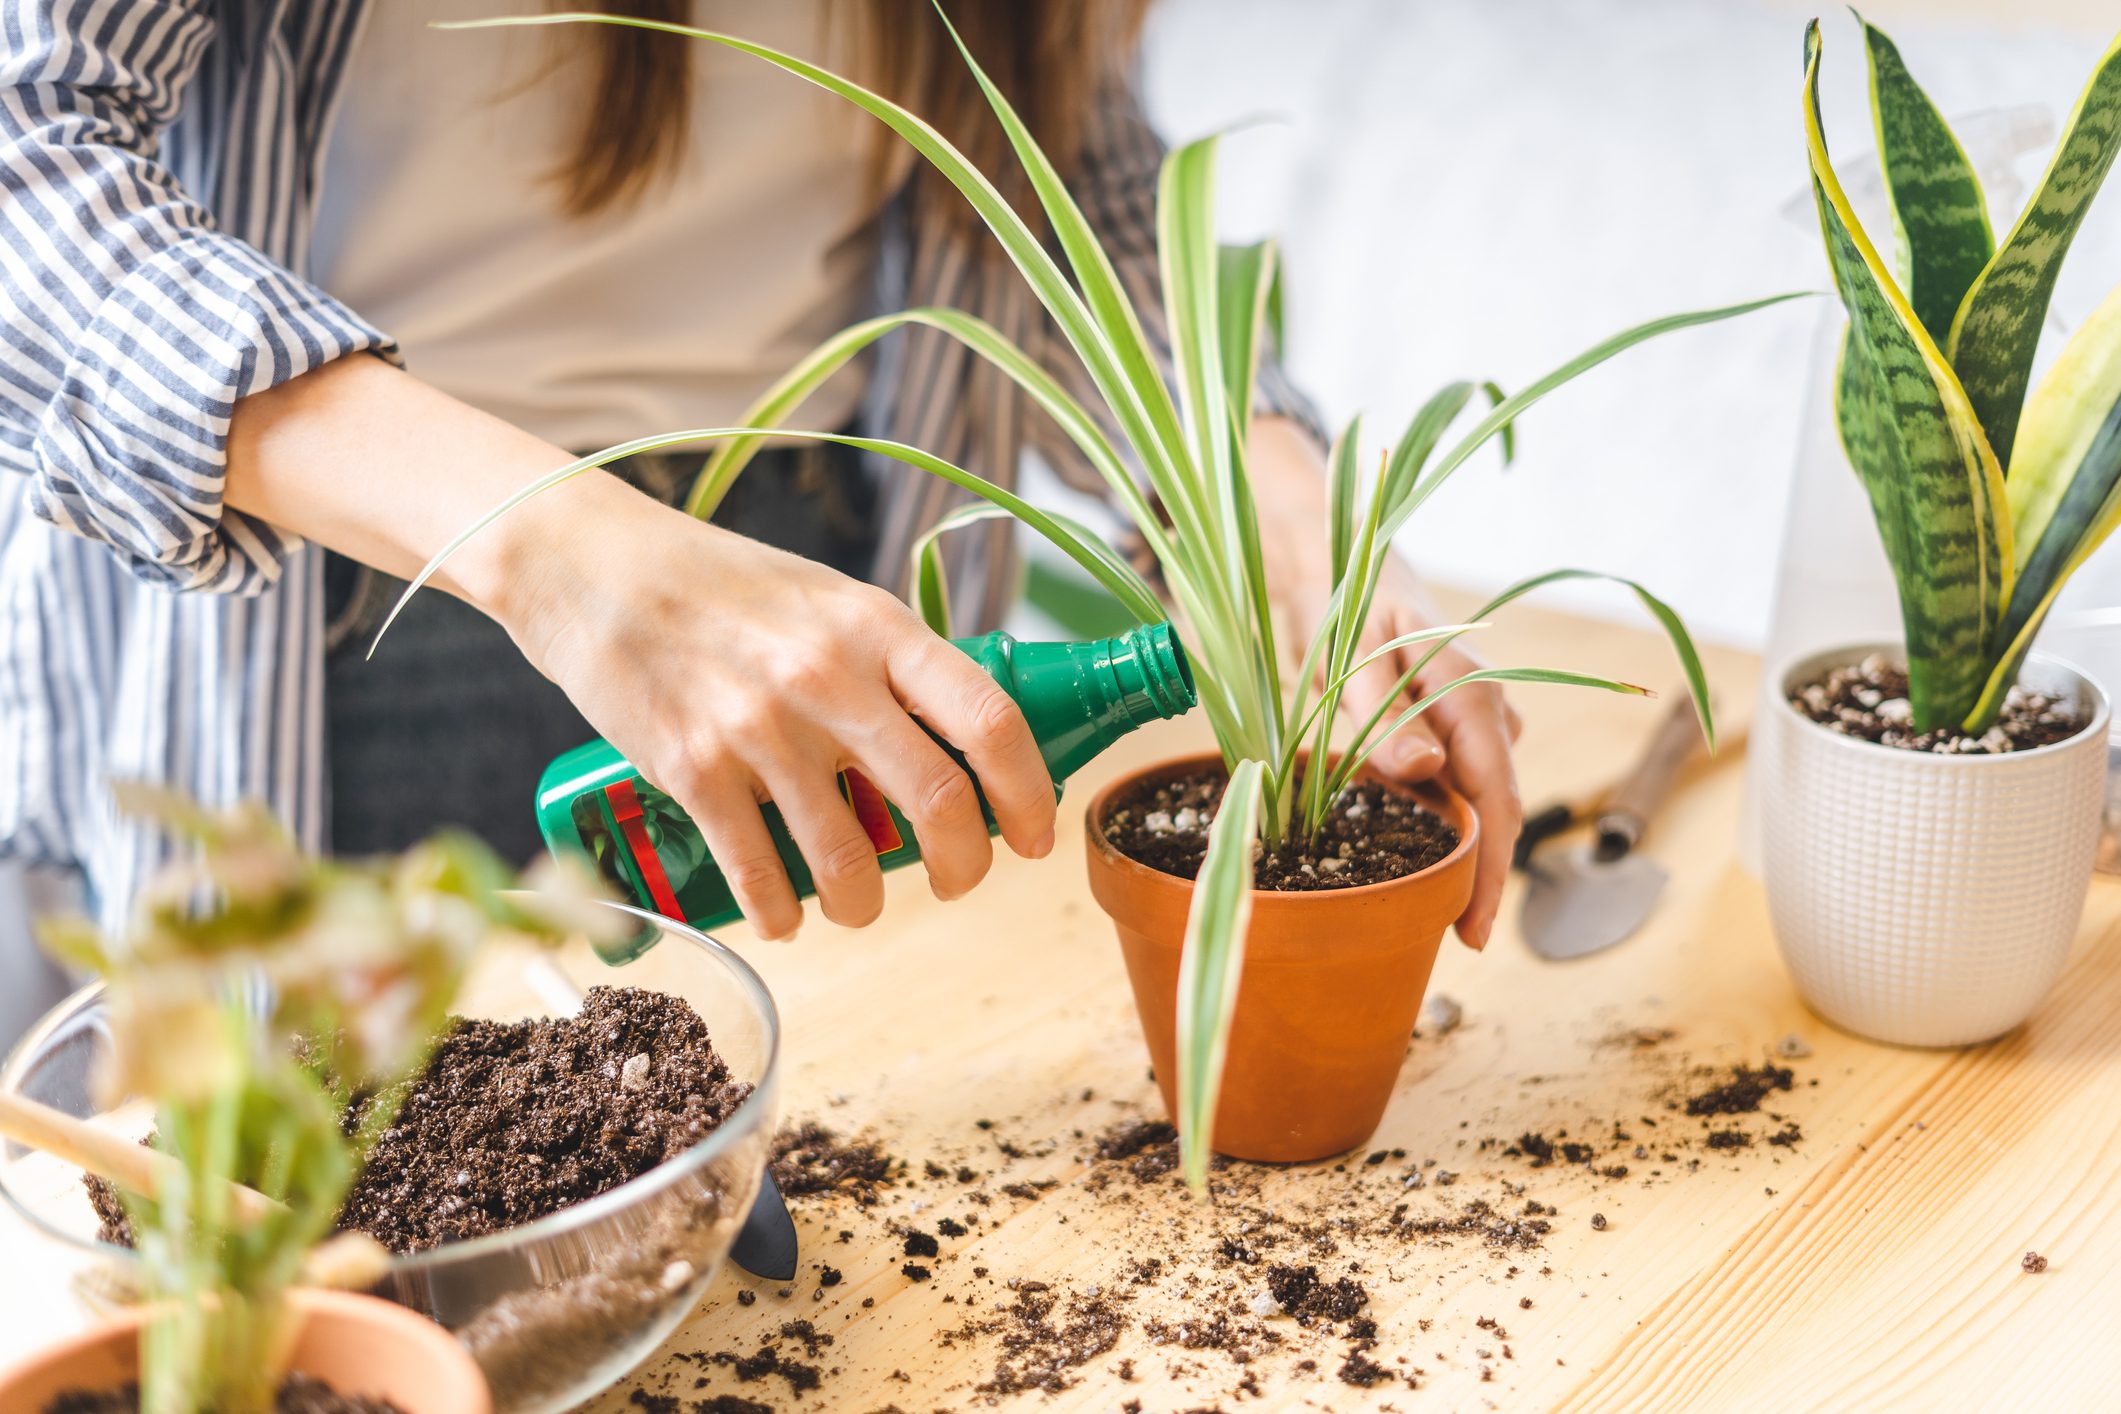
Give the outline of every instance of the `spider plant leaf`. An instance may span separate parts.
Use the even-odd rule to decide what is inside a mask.
[[[967,53],[966,61],[997,111],[1081,285],[1081,295],[1029,225],[986,176],[927,121],[895,103],[835,73],[797,57],[735,36],[681,24],[616,15],[577,12],[443,23],[436,28],[461,29],[550,24],[608,24],[672,34],[705,41],[757,57],[861,107],[905,140],[969,201],[1068,341],[1144,462],[1158,490],[1181,521],[1192,509],[1179,465],[1185,451],[1175,411],[1138,320],[1089,225],[1014,112]]]
[[[1502,462],[1506,468],[1515,461],[1515,425],[1511,422],[1502,425],[1498,432]],[[1491,407],[1499,406],[1508,400],[1508,393],[1494,381],[1483,381],[1480,388],[1489,399]]]
[[[2011,463],[2036,349],[2059,269],[2088,208],[2121,149],[2121,36],[2116,36],[2082,91],[2034,196],[1979,275],[1957,312],[1946,348],[1998,459]]]
[[[1494,438],[1539,400],[1583,373],[1631,347],[1668,332],[1731,318],[1807,295],[1802,290],[1750,301],[1741,304],[1666,316],[1627,329],[1590,348],[1494,406],[1424,477],[1387,520],[1387,533],[1396,532],[1419,505],[1486,442]]]
[[[591,470],[630,455],[697,442],[755,435],[765,429],[778,435],[843,445],[884,456],[937,476],[1007,510],[1015,518],[1042,535],[1111,592],[1144,623],[1159,621],[1164,615],[1159,603],[1130,567],[1124,575],[1114,569],[1112,552],[1101,540],[1031,504],[1013,492],[921,449],[877,437],[741,426],[684,430],[622,443],[559,468],[515,492],[450,540],[420,571],[397,599],[370,647],[370,654],[411,598],[470,539],[528,500]],[[1204,676],[1206,665],[1196,664],[1196,677]]]
[[[1359,476],[1358,460],[1362,419],[1359,414],[1349,424],[1330,451],[1327,505],[1329,566],[1335,586],[1341,582],[1348,566],[1353,544]]]
[[[1164,159],[1159,175],[1157,209],[1159,270],[1184,428],[1211,503],[1217,506],[1227,541],[1235,541],[1235,529],[1227,498],[1232,424],[1225,404],[1230,392],[1223,371],[1221,259],[1214,235],[1213,176],[1218,137],[1210,136],[1173,148]]]
[[[1465,686],[1484,681],[1536,683],[1592,688],[1629,695],[1652,697],[1654,693],[1639,685],[1578,673],[1553,669],[1506,667],[1478,669],[1460,676],[1423,696],[1397,716],[1386,729],[1376,734],[1357,750],[1347,753],[1335,777],[1343,782],[1358,772],[1379,746],[1447,695]]]
[[[1912,76],[1891,39],[1861,17],[1869,61],[1869,89],[1878,149],[1900,242],[1900,276],[1909,303],[1935,343],[1944,346],[1961,301],[1989,260],[1994,246],[1984,195],[1975,170],[1947,123]]]
[[[1179,970],[1176,1025],[1178,1124],[1182,1170],[1189,1190],[1205,1198],[1213,1128],[1227,1054],[1229,1033],[1239,990],[1253,891],[1253,856],[1262,791],[1262,762],[1244,759],[1235,766],[1210,829],[1207,850],[1194,886]]]
[[[1248,245],[1221,246],[1218,259],[1219,331],[1225,396],[1235,422],[1235,442],[1240,447],[1248,445],[1260,356],[1279,288],[1277,245],[1271,239]]]
[[[1393,451],[1387,479],[1386,499],[1388,508],[1395,509],[1403,503],[1419,481],[1420,475],[1450,424],[1461,414],[1476,390],[1476,385],[1469,381],[1457,381],[1440,388],[1417,410]],[[1507,453],[1514,445],[1512,430],[1506,424],[1501,431]]]
[[[941,637],[952,637],[947,574],[939,542],[944,533],[960,526],[1009,515],[1005,509],[987,502],[977,502],[958,507],[942,516],[915,541],[909,552],[912,566],[912,606],[931,630]]]
[[[1835,283],[1850,319],[1837,388],[1837,414],[1844,446],[1872,502],[1898,588],[1909,659],[1910,697],[1917,726],[1926,729],[1960,718],[1980,693],[1987,643],[2001,612],[2012,571],[2010,537],[2001,472],[1963,389],[1908,303],[1856,217],[1828,158],[1816,100],[1821,50],[1815,23],[1807,32],[1804,118],[1816,205]]]

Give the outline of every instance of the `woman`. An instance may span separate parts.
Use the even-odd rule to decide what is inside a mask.
[[[749,472],[726,525],[704,526],[666,504],[698,459],[623,465],[534,500],[451,560],[440,588],[364,663],[377,605],[463,525],[571,454],[648,431],[729,422],[795,355],[872,304],[965,306],[1033,346],[1045,339],[1033,304],[961,205],[828,95],[721,48],[616,27],[434,33],[427,21],[507,13],[522,0],[15,0],[0,21],[0,276],[12,337],[0,363],[0,462],[24,478],[0,506],[0,838],[10,855],[80,868],[105,914],[123,909],[155,846],[104,804],[103,779],[142,775],[218,800],[262,796],[313,846],[387,848],[450,820],[527,853],[530,785],[546,757],[597,731],[690,810],[760,933],[786,937],[802,918],[756,808],[774,799],[816,875],[826,917],[866,924],[882,904],[876,862],[832,779],[858,765],[908,812],[938,895],[964,893],[991,861],[971,781],[914,723],[914,714],[964,752],[1014,851],[1040,857],[1054,842],[1053,796],[1014,704],[878,585],[897,584],[907,545],[951,503],[941,483],[791,446]],[[1152,291],[1156,144],[1123,80],[1144,0],[960,0],[952,12],[1053,152],[1137,292]],[[920,0],[648,0],[607,9],[733,30],[861,73],[932,118],[990,172],[1007,171],[999,133]],[[1011,480],[1024,446],[1079,476],[1067,442],[952,345],[912,338],[811,405]],[[1517,822],[1507,706],[1483,684],[1432,712],[1444,740],[1405,734],[1380,760],[1405,779],[1449,770],[1484,820],[1482,878],[1460,934],[1484,944]],[[1321,448],[1271,368],[1252,466],[1284,610],[1312,622],[1324,590]],[[1012,585],[1005,528],[956,546],[968,622],[993,620]],[[1410,578],[1396,567],[1373,626],[1380,640],[1421,617]],[[1380,663],[1367,678],[1372,704],[1398,670]]]

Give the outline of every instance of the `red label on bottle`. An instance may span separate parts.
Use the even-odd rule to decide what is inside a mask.
[[[858,771],[850,769],[841,773],[842,792],[877,853],[883,855],[901,848],[904,842],[883,795],[874,784]]]
[[[631,780],[621,780],[606,787],[605,794],[629,851],[649,892],[654,908],[663,915],[684,922],[684,916],[660,859],[647,832],[643,809]]]

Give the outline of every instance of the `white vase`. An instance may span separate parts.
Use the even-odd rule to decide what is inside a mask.
[[[2020,675],[2022,686],[2057,695],[2087,717],[2087,727],[2064,742],[2012,754],[1947,756],[1888,748],[1829,730],[1789,705],[1793,689],[1875,652],[1899,660],[1897,644],[1866,644],[1801,655],[1769,678],[1778,691],[1758,732],[1764,876],[1774,933],[1803,997],[1825,1020],[1870,1038],[1904,1045],[1953,1047],[1991,1039],[2024,1021],[2047,993],[2066,961],[2084,905],[2100,828],[2106,768],[2109,703],[2099,685],[2065,662],[2034,653]]]

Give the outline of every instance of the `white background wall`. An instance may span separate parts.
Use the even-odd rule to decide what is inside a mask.
[[[1151,19],[1147,68],[1152,114],[1174,140],[1263,114],[1277,119],[1225,143],[1220,198],[1229,239],[1278,234],[1286,247],[1291,363],[1335,423],[1366,409],[1373,432],[1395,431],[1437,384],[1465,375],[1520,386],[1606,334],[1655,314],[1828,285],[1814,219],[1784,214],[1806,183],[1799,101],[1803,21],[1818,10],[1773,0],[1166,0]],[[1819,304],[1805,303],[1686,333],[1632,351],[1543,403],[1522,423],[1518,463],[1506,473],[1490,457],[1469,466],[1408,531],[1404,548],[1435,578],[1484,588],[1559,563],[1631,572],[1667,594],[1703,633],[1756,646],[1765,635]],[[2121,18],[2121,5],[2075,0],[1891,0],[1867,6],[1947,115],[2037,101],[2064,115]],[[1860,32],[1845,10],[1825,6],[1827,124],[1839,162],[1871,150]],[[2106,195],[2074,249],[2057,305],[2080,314],[2121,274],[2121,197]],[[1625,614],[1626,602],[1593,588],[1577,596],[1583,607]],[[2016,208],[1993,213],[2000,232]]]

